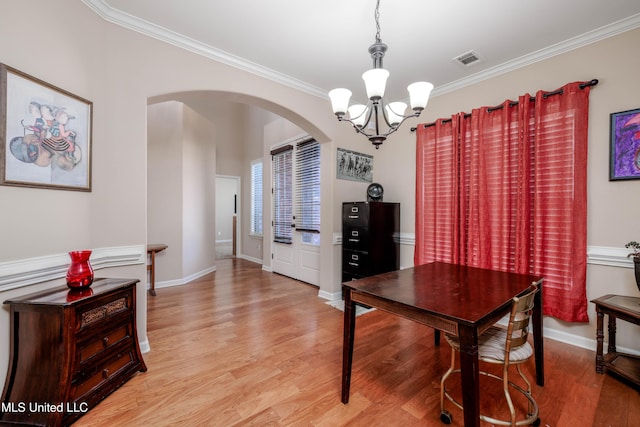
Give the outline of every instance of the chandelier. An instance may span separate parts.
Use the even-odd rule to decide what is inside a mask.
[[[343,88],[332,89],[329,93],[333,111],[339,121],[346,121],[352,124],[357,132],[367,137],[377,150],[388,136],[396,131],[405,120],[412,117],[418,117],[427,104],[433,85],[427,82],[419,82],[413,83],[408,86],[411,108],[414,113],[405,115],[407,104],[403,102],[394,102],[386,103],[383,97],[389,72],[383,68],[383,58],[388,48],[386,44],[382,43],[380,35],[379,12],[380,0],[377,0],[375,12],[376,33],[375,42],[368,50],[373,60],[373,69],[367,71],[362,75],[369,100],[367,105],[359,104],[349,105],[349,101],[352,94],[350,90]]]

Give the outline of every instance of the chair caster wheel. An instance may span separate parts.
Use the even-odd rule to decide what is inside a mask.
[[[452,423],[452,416],[450,412],[446,411],[442,411],[440,415],[440,418],[441,422],[448,425]]]

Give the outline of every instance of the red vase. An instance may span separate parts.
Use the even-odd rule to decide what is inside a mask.
[[[71,264],[68,270],[66,277],[68,287],[72,289],[79,289],[88,288],[92,284],[94,276],[93,270],[90,264],[89,259],[92,251],[88,250],[84,250],[82,251],[77,251],[69,252],[69,256],[71,257]]]

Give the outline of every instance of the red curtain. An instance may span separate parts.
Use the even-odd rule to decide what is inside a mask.
[[[414,265],[435,261],[451,262],[485,268],[542,275],[544,279],[544,313],[563,320],[581,322],[588,321],[586,291],[586,184],[588,105],[589,87],[577,81],[551,93],[539,91],[533,98],[528,94],[521,96],[516,103],[508,100],[499,106],[474,109],[470,114],[460,113],[429,126],[420,125],[417,129],[416,206],[416,243]]]

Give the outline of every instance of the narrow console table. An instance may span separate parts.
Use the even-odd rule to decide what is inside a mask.
[[[71,291],[65,286],[11,299],[4,302],[10,306],[10,362],[0,409],[0,425],[66,426],[72,423],[137,373],[147,369],[140,351],[136,329],[136,280],[120,279],[96,279],[91,287],[82,291]]]
[[[633,355],[619,352],[616,349],[616,319],[623,320],[640,326],[640,298],[634,297],[609,294],[591,301],[596,305],[597,319],[597,334],[596,373],[603,373],[605,369],[618,375],[636,386],[640,388],[640,356]],[[609,315],[608,324],[608,335],[609,339],[608,343],[607,354],[603,354],[604,330],[604,315]]]
[[[156,253],[160,252],[168,248],[168,246],[164,244],[147,244],[147,253],[150,257],[150,262],[147,266],[147,269],[150,273],[150,285],[149,292],[152,296],[156,296],[155,287],[155,257]]]

